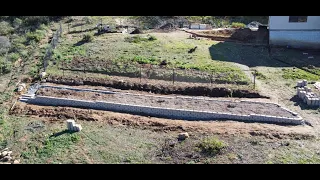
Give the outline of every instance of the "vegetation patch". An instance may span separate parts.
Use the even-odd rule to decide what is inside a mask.
[[[319,76],[315,75],[300,69],[295,68],[293,69],[289,68],[291,69],[282,69],[283,74],[282,77],[286,79],[291,79],[295,80],[299,79],[303,79],[316,81],[319,80]]]
[[[210,137],[203,139],[198,145],[198,146],[202,152],[211,155],[215,155],[221,153],[222,150],[227,147],[227,144],[221,140],[215,137]]]
[[[236,28],[244,28],[247,26],[243,23],[235,22],[232,22],[231,27]]]
[[[257,77],[255,78],[262,80],[266,80],[267,78],[267,76],[266,76],[260,72],[258,71],[253,72],[251,73]]]
[[[130,36],[125,38],[125,41],[128,42],[132,43],[136,43],[145,42],[158,40],[157,39],[155,36],[149,35],[145,37],[144,37],[137,35],[135,36]]]
[[[83,37],[82,41],[85,42],[92,42],[94,38],[93,35],[88,33],[87,35],[86,33]]]
[[[40,147],[35,147],[34,145],[30,145],[28,151],[22,152],[21,156],[26,159],[28,159],[31,157],[35,156],[40,159],[49,158],[55,154],[65,150],[66,149],[70,148],[71,145],[77,144],[80,140],[80,136],[77,134],[71,134],[67,132],[67,133],[57,136],[48,137],[48,135],[45,136],[46,138]]]

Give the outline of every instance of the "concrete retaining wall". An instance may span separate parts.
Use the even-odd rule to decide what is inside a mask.
[[[146,115],[158,117],[162,117],[174,119],[195,120],[205,120],[228,119],[232,119],[241,121],[260,122],[280,123],[287,124],[303,124],[304,122],[302,118],[298,116],[297,118],[280,117],[263,115],[254,114],[246,115],[242,115],[227,113],[222,113],[201,111],[197,111],[181,109],[162,108],[158,107],[143,106],[124,104],[110,102],[100,101],[89,101],[72,99],[52,97],[46,96],[35,96],[29,98],[26,102],[32,104],[50,106],[58,106],[77,107],[91,109],[103,110],[136,114],[141,115]]]

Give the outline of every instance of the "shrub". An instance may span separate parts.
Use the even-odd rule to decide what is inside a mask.
[[[201,141],[198,145],[198,146],[201,150],[201,151],[210,155],[214,155],[220,153],[223,148],[227,147],[227,144],[220,140],[215,137],[209,137],[211,138],[206,138]]]
[[[8,38],[4,36],[0,36],[0,55],[6,52],[8,52],[6,51],[10,48],[11,44]]]
[[[6,60],[4,57],[0,57],[0,74],[5,74],[10,72],[12,68],[12,64],[11,62]]]
[[[15,18],[13,22],[13,27],[16,28],[20,27],[22,24],[22,20],[18,18]]]
[[[236,28],[245,28],[246,26],[244,23],[234,22],[231,24],[231,27]]]
[[[17,53],[10,53],[8,56],[8,57],[11,62],[15,62],[17,60],[19,60],[17,59],[21,56]]]
[[[37,31],[29,32],[27,33],[26,36],[28,42],[33,41],[37,42],[37,43],[41,41],[45,36],[46,35],[46,31],[44,30],[35,30]]]
[[[0,35],[4,35],[5,36],[11,34],[13,32],[14,28],[12,27],[11,26],[8,22],[4,21],[1,21],[0,24]]]
[[[91,34],[85,34],[83,37],[82,41],[87,42],[92,42],[93,40],[93,35]]]

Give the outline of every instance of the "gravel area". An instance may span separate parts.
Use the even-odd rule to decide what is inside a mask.
[[[247,115],[254,113],[256,114],[271,115],[276,116],[291,117],[295,117],[293,114],[281,108],[274,104],[264,104],[258,103],[238,102],[213,100],[212,98],[199,99],[195,97],[187,96],[182,96],[189,98],[184,98],[173,96],[151,96],[139,94],[131,94],[122,93],[110,94],[106,94],[94,92],[82,92],[78,91],[68,90],[49,88],[42,88],[38,90],[37,95],[50,96],[68,98],[90,100],[100,100],[109,102],[130,104],[133,105],[140,105],[158,107],[162,107],[180,109],[185,109],[201,111],[207,111],[225,113],[229,113]]]

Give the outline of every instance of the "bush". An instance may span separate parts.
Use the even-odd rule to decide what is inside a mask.
[[[10,53],[8,56],[8,57],[11,62],[15,62],[17,60],[19,60],[17,59],[21,56],[17,53]]]
[[[37,43],[41,41],[45,36],[46,35],[46,31],[44,30],[37,30],[33,32],[28,32],[26,35],[27,41],[29,42],[31,41],[35,41]]]
[[[11,34],[13,32],[14,28],[12,27],[11,26],[8,22],[3,21],[1,22],[0,23],[0,35],[4,35],[5,36]]]
[[[212,138],[206,138],[199,143],[198,146],[202,151],[202,152],[206,153],[210,155],[214,155],[220,153],[223,148],[227,147],[227,144],[220,140],[215,137],[210,137]]]
[[[0,36],[0,55],[8,51],[11,45],[11,44],[8,38],[4,36]]]
[[[13,22],[13,27],[16,28],[20,27],[22,24],[22,20],[18,18],[15,18]]]
[[[93,40],[94,39],[92,34],[85,34],[83,37],[82,41],[87,42],[92,42]]]
[[[4,57],[0,57],[0,74],[5,74],[10,72],[12,68],[12,64],[11,62],[6,60]]]
[[[231,24],[231,27],[236,28],[245,28],[246,26],[244,23],[234,22]]]

